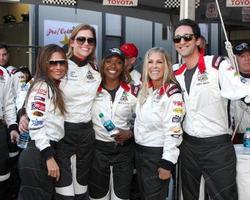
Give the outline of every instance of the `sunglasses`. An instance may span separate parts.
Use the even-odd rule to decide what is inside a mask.
[[[250,48],[247,43],[242,43],[236,46],[235,47],[236,52],[237,51],[241,51],[246,49],[250,49]]]
[[[91,38],[83,37],[84,36],[75,38],[76,41],[78,45],[82,45],[87,41],[88,44],[90,45],[94,45],[96,43],[96,39],[95,38]]]
[[[186,35],[181,35],[183,36],[179,35],[175,36],[173,39],[174,43],[179,43],[181,40],[183,38],[185,42],[191,41],[193,39],[194,35],[195,34],[184,34]]]
[[[61,66],[66,64],[66,60],[49,60],[48,62],[50,66],[55,66],[60,65]]]

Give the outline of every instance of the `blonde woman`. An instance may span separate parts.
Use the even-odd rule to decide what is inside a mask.
[[[182,140],[182,133],[181,124],[184,114],[184,105],[180,88],[174,76],[168,56],[164,49],[157,47],[148,50],[144,58],[143,73],[143,84],[138,97],[138,101],[136,107],[136,114],[134,134],[136,145],[135,158],[140,192],[142,199],[162,200],[166,199],[167,195],[169,181],[172,175],[172,172],[179,156],[179,146]]]

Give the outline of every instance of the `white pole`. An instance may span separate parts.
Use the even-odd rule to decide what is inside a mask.
[[[185,18],[189,18],[190,19],[195,20],[195,0],[180,0],[180,20]]]

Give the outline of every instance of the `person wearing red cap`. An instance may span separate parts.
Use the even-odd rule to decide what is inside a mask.
[[[140,85],[141,83],[141,75],[138,71],[134,69],[134,67],[138,54],[138,48],[134,45],[136,44],[130,43],[124,43],[120,48],[120,50],[124,53],[125,57],[125,65],[127,69],[130,73],[131,79],[132,77],[132,81],[131,83],[135,85]]]

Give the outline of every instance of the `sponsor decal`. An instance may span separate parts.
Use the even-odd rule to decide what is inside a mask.
[[[234,74],[234,76],[240,76],[240,73],[236,71]]]
[[[178,88],[174,88],[176,89],[173,89],[168,92],[169,96],[170,96],[176,92],[180,90]]]
[[[173,101],[173,103],[175,106],[179,106],[183,107],[183,102],[181,101]]]
[[[43,113],[38,111],[35,111],[31,114],[34,116],[39,116],[39,117],[43,116]]]
[[[197,77],[198,81],[203,82],[208,80],[207,73],[206,72],[202,73],[199,72]]]
[[[43,126],[44,122],[45,121],[41,121],[36,119],[37,120],[31,120],[32,126]]]
[[[247,84],[247,79],[241,76],[240,78],[241,82],[245,84],[246,82]]]
[[[39,110],[44,112],[45,110],[45,104],[40,102],[32,102],[31,106],[31,110]]]
[[[196,84],[197,86],[202,85],[209,84],[207,73],[206,72],[200,73],[199,71],[197,77],[198,83]]]
[[[43,101],[44,103],[45,99],[45,98],[40,96],[36,96],[35,95],[34,100]]]
[[[40,88],[35,90],[37,93],[37,94],[46,95],[47,91],[43,89]]]
[[[172,122],[175,123],[179,123],[181,121],[181,117],[177,115],[176,115],[172,118]]]
[[[122,104],[128,101],[128,94],[124,91],[119,101],[119,104]]]
[[[172,110],[174,111],[173,112],[180,114],[183,114],[184,112],[183,108],[176,108]]]
[[[94,78],[94,77],[91,71],[88,71],[86,77],[88,80],[93,80]]]
[[[70,71],[69,76],[73,78],[76,78],[77,76],[77,75],[76,71]]]
[[[235,69],[231,66],[230,66],[225,70],[229,71],[233,71]]]
[[[170,129],[169,130],[174,133],[171,134],[172,137],[179,138],[181,136],[182,132],[180,127],[170,127]]]
[[[95,99],[93,100],[98,101],[102,101],[103,99],[103,94],[101,93],[97,93],[97,95]]]

